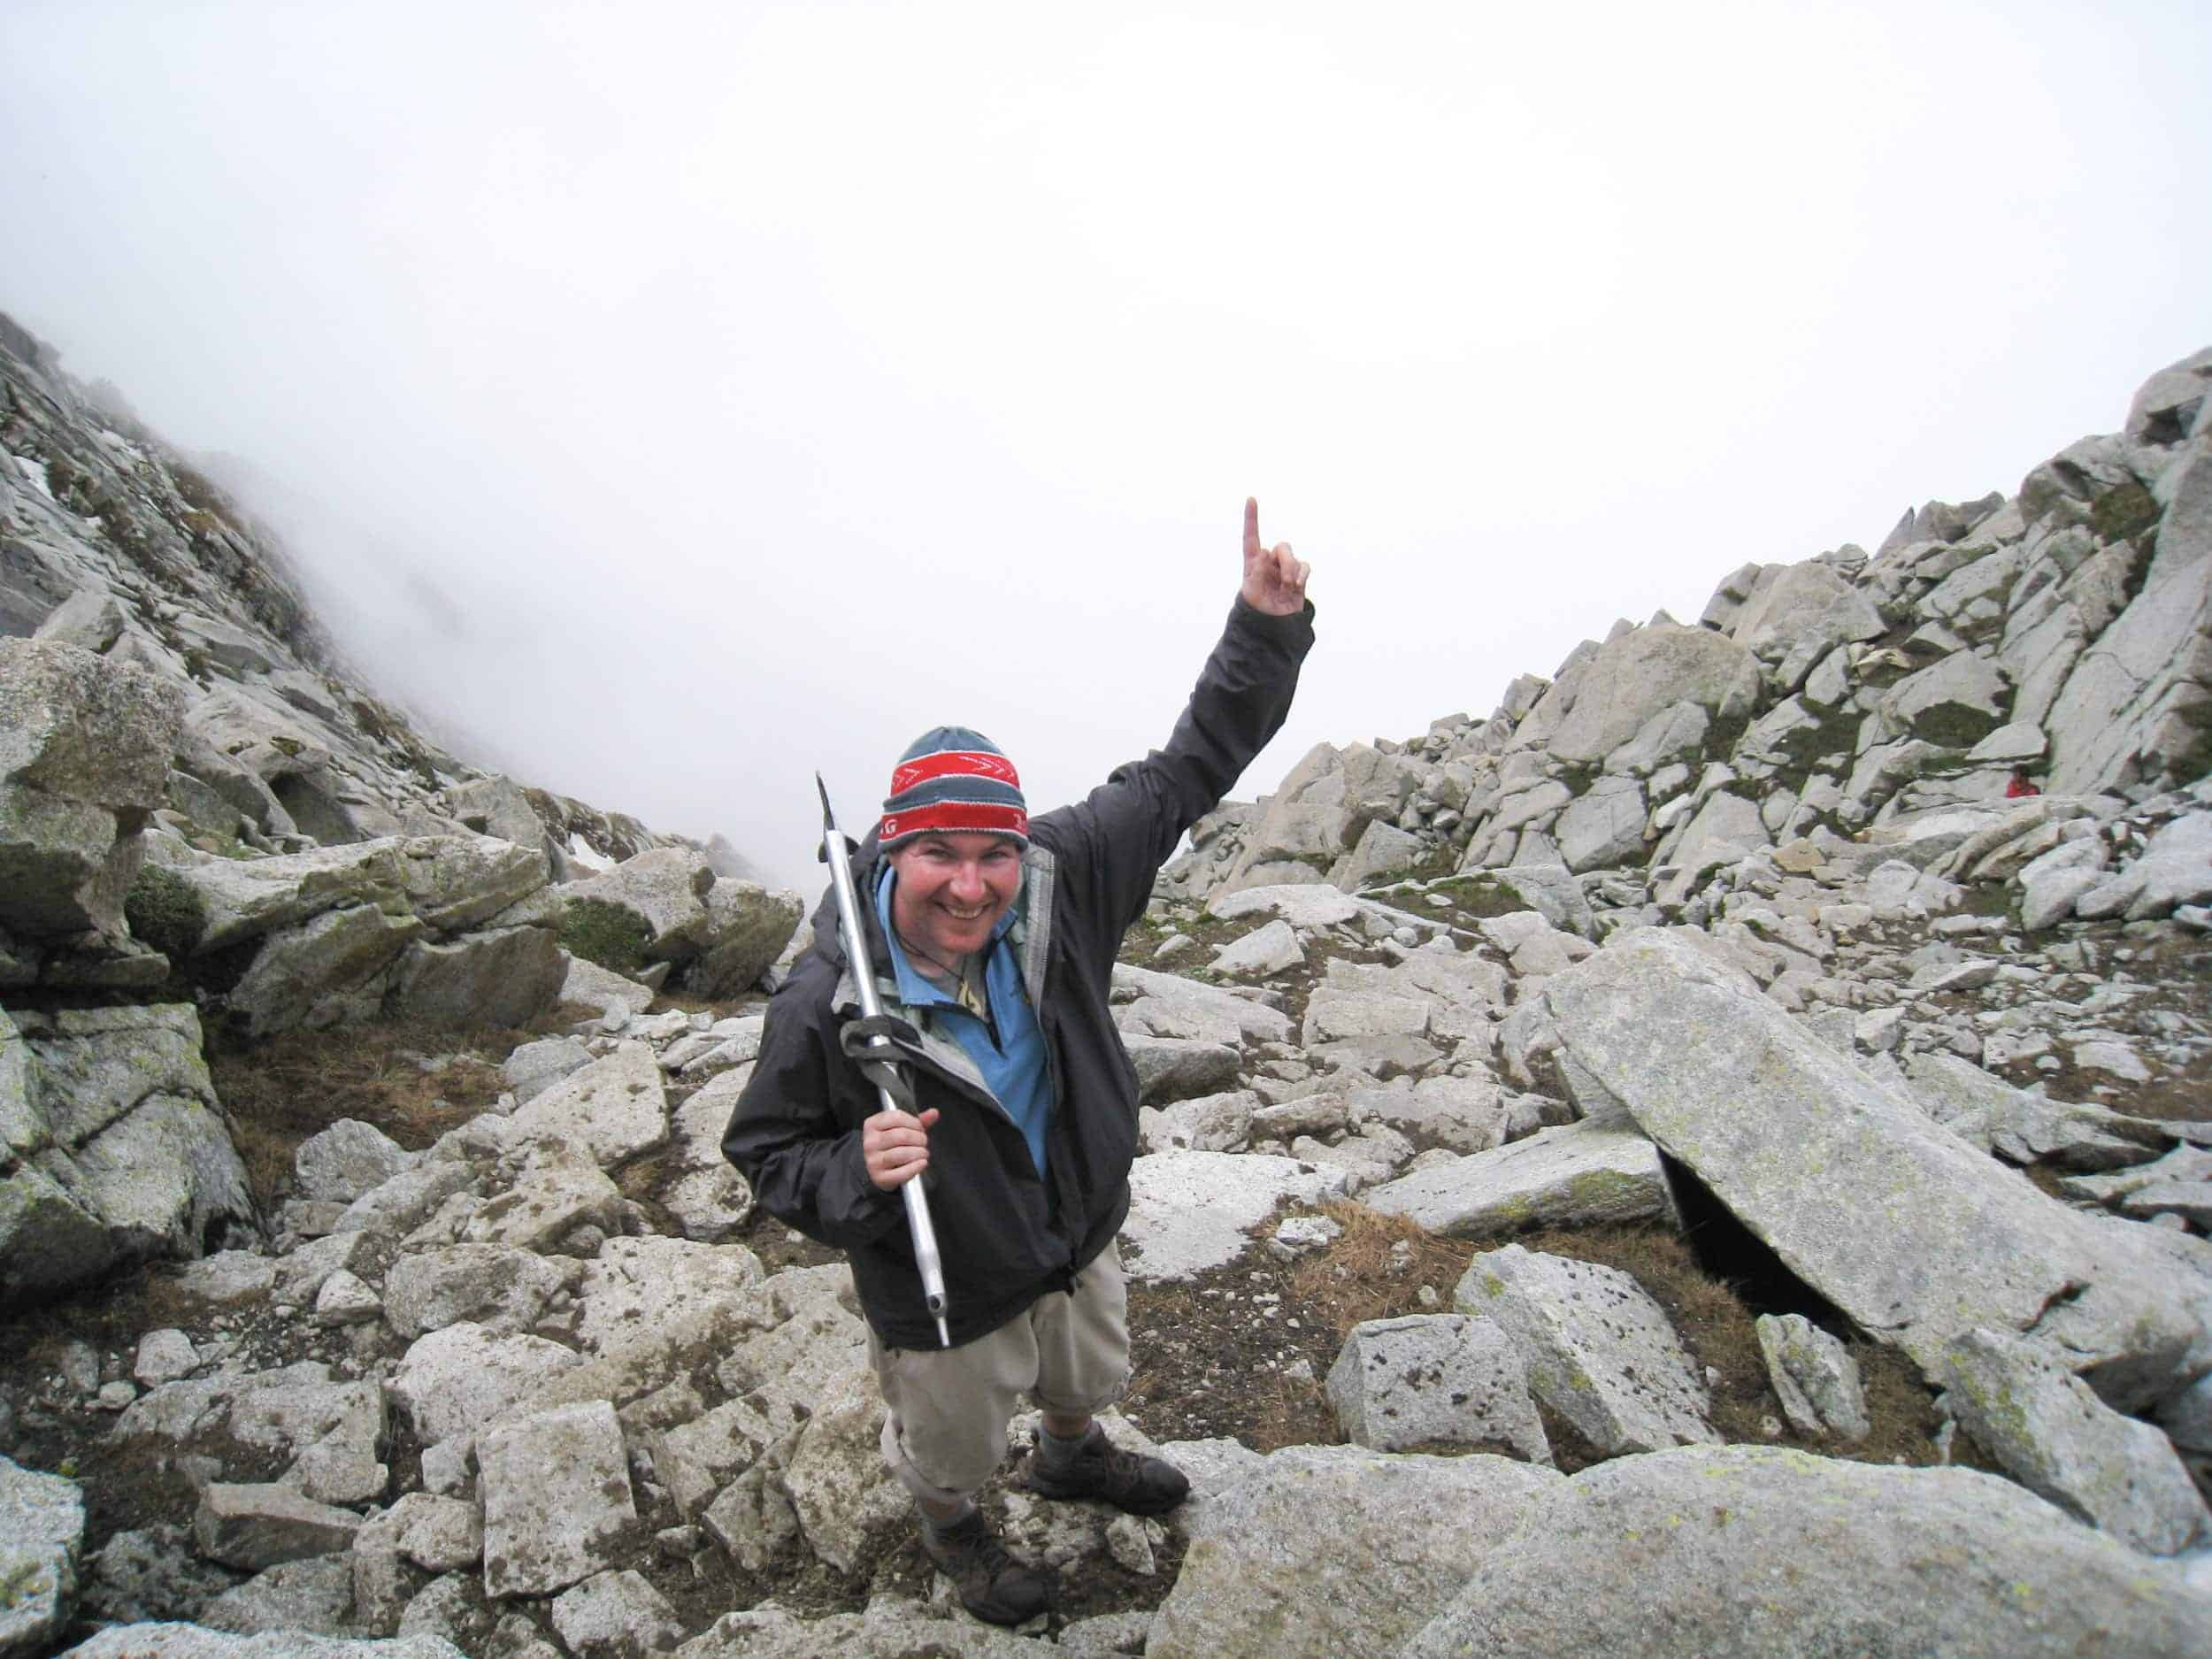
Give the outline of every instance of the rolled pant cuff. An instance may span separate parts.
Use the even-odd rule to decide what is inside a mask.
[[[888,1471],[918,1501],[941,1506],[954,1506],[972,1495],[973,1488],[965,1491],[939,1486],[929,1481],[912,1463],[901,1442],[896,1417],[887,1413],[879,1437],[881,1454]]]

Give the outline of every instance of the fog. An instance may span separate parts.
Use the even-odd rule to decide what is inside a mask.
[[[0,6],[0,306],[58,345],[73,373],[111,378],[171,442],[240,457],[336,632],[376,681],[488,764],[678,832],[721,832],[776,879],[812,886],[818,767],[853,825],[872,818],[896,752],[936,723],[979,726],[1018,762],[1033,811],[1069,799],[1164,738],[1235,591],[1242,500],[1310,565],[1318,636],[1290,723],[1237,790],[1262,794],[1313,743],[1416,734],[1440,715],[1489,712],[1509,680],[1661,607],[1689,621],[1733,567],[1878,542],[1906,507],[2001,489],[2077,436],[2116,428],[2140,379],[2212,340],[2208,15],[2200,5],[1036,6],[50,4]]]

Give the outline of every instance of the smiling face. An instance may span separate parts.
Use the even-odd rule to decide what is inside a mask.
[[[949,971],[963,957],[982,949],[1019,892],[1022,868],[1019,848],[1011,839],[983,833],[926,833],[887,856],[898,878],[892,896],[893,922],[902,941]],[[930,963],[916,964],[927,972]]]

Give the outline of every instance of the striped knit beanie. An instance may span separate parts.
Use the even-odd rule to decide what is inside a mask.
[[[1028,844],[1028,817],[1016,768],[996,746],[975,730],[958,726],[940,726],[922,734],[908,749],[895,765],[879,826],[879,846],[886,853],[926,833],[986,833],[1006,836],[1025,849]]]

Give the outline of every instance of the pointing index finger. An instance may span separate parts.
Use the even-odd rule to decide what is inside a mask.
[[[1243,553],[1247,563],[1259,557],[1263,550],[1258,530],[1258,510],[1256,497],[1248,497],[1245,505],[1243,532]]]

